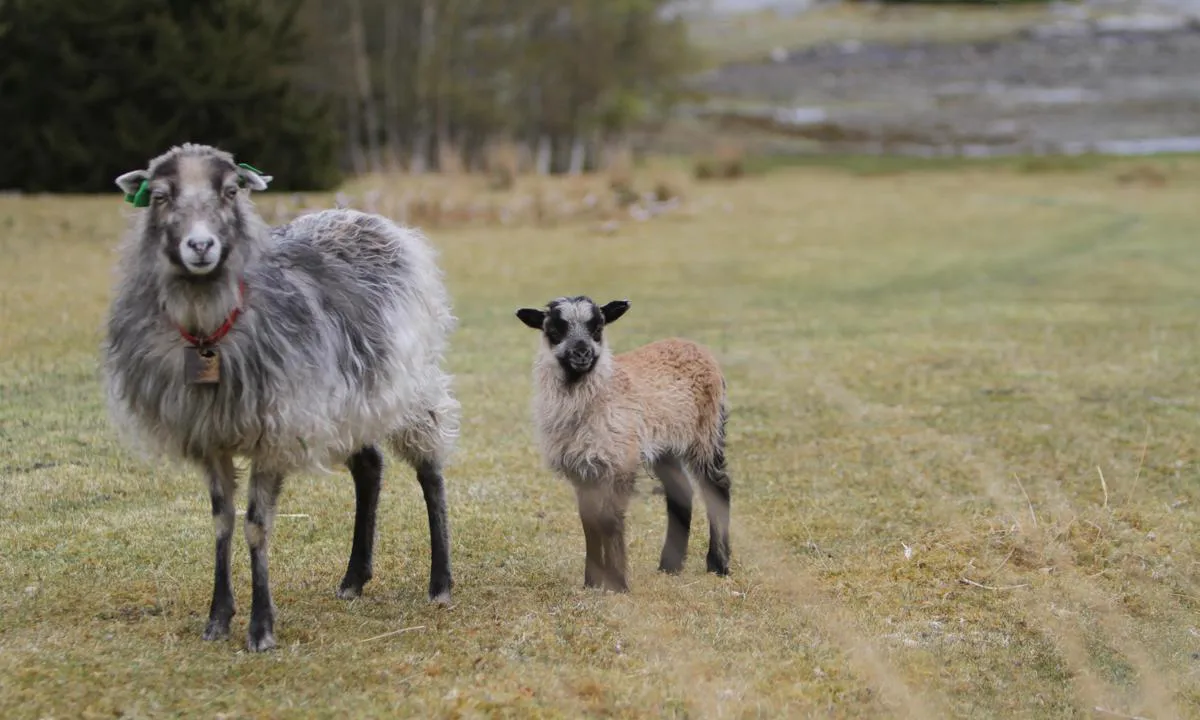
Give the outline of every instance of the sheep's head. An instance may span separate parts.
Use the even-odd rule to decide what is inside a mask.
[[[116,178],[116,184],[130,196],[149,195],[142,241],[147,251],[156,251],[171,272],[189,279],[204,280],[219,277],[228,264],[244,265],[252,248],[244,247],[248,222],[253,212],[242,190],[265,190],[272,178],[235,164],[229,153],[205,145],[183,144],[152,160],[147,169],[128,172]]]
[[[545,309],[523,308],[516,312],[517,317],[528,327],[541,331],[547,348],[558,362],[568,382],[574,382],[584,377],[593,370],[606,349],[603,332],[606,325],[613,323],[629,309],[630,303],[626,300],[615,300],[601,307],[585,296],[559,298],[550,302]]]

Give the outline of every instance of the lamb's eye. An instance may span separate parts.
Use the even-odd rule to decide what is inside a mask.
[[[226,198],[230,199],[234,199],[237,195],[239,188],[235,185],[230,185],[225,188],[224,193]]]
[[[151,198],[153,202],[160,205],[166,203],[168,199],[168,194],[163,190],[154,190],[151,194]]]

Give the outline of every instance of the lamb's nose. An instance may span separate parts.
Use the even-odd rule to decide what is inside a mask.
[[[187,239],[186,243],[189,248],[194,251],[197,255],[202,256],[206,254],[214,245],[214,239],[206,236],[204,237],[192,237]]]

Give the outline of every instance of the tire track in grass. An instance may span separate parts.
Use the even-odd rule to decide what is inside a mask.
[[[819,589],[819,581],[797,565],[783,546],[735,519],[731,523],[731,533],[740,549],[738,562],[774,568],[779,572],[749,576],[749,581],[795,602],[807,620],[845,659],[851,672],[877,692],[879,701],[898,716],[921,719],[947,716],[945,699],[927,691],[924,698],[910,688],[897,670],[889,665],[867,639],[853,631],[854,619],[836,599]],[[696,689],[700,678],[717,675],[731,695],[742,698],[750,696],[747,679],[722,674],[719,667],[721,658],[713,656],[713,648],[673,629],[675,625],[653,622],[651,614],[619,597],[619,602],[609,606],[609,619],[620,633],[637,640],[646,647],[665,647],[665,651],[654,658],[656,667],[673,680],[681,696],[698,707],[704,717],[726,717],[732,714],[730,704],[720,698],[718,688],[707,683],[698,686],[714,692],[681,692],[687,689]]]
[[[1066,596],[1076,603],[1095,612],[1103,628],[1138,673],[1139,702],[1172,717],[1179,716],[1171,694],[1158,678],[1165,670],[1155,664],[1128,621],[1090,580],[1079,572],[1071,559],[1035,526],[1034,532],[1020,534],[1039,555],[1051,561],[1062,577],[1049,588],[1030,587],[1042,602],[1025,608],[1037,614],[1036,619],[1059,629],[1054,638],[1058,649],[1083,687],[1076,686],[1076,697],[1084,703],[1089,711],[1098,704],[1099,697],[1106,706],[1113,694],[1111,685],[1101,682],[1090,669],[1090,658],[1081,631],[1055,616],[1048,608],[1053,598]],[[819,376],[813,381],[830,404],[842,408],[856,423],[869,416],[880,417],[916,425],[913,435],[923,444],[943,453],[953,461],[967,466],[981,483],[986,494],[1000,511],[1012,517],[1015,527],[1023,527],[1022,517],[1029,512],[1028,502],[1007,481],[1003,457],[995,450],[985,449],[981,455],[976,448],[956,436],[948,435],[910,418],[896,408],[863,401],[839,382],[827,376]],[[1061,508],[1073,512],[1069,500],[1059,492],[1049,491],[1049,498]],[[941,512],[954,513],[953,509],[935,494],[929,499]],[[1100,686],[1108,689],[1098,694]]]
[[[886,661],[872,643],[854,629],[856,621],[845,605],[835,597],[821,589],[821,581],[798,564],[782,543],[755,531],[752,526],[741,523],[734,516],[730,521],[731,543],[741,548],[740,555],[760,564],[767,564],[780,570],[762,578],[763,584],[795,600],[809,621],[836,644],[846,655],[852,670],[857,674],[868,679],[886,704],[895,711],[902,711],[905,717],[924,718],[949,717],[946,697],[927,687],[919,695],[906,683],[900,671]]]
[[[1047,633],[1045,624],[1038,624],[1039,628],[1061,655],[1073,677],[1072,685],[1076,699],[1083,707],[1091,707],[1097,702],[1109,703],[1109,692],[1090,670],[1081,635],[1077,632],[1068,632],[1062,635]],[[828,404],[839,409],[848,416],[851,424],[862,425],[868,417],[900,423],[910,422],[910,418],[897,408],[864,401],[839,382],[826,376],[819,376],[814,379],[814,385]],[[960,511],[946,502],[944,493],[933,492],[937,490],[924,474],[916,475],[938,515],[956,515]],[[908,435],[925,444],[939,444],[941,438],[926,428]],[[1037,607],[1040,622],[1052,620],[1054,625],[1062,625],[1049,611],[1041,612],[1043,604],[1026,607]]]

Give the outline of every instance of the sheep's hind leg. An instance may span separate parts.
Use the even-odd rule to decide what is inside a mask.
[[[427,413],[417,414],[419,420],[388,438],[393,450],[413,467],[422,490],[427,512],[430,537],[430,576],[428,590],[428,600],[443,605],[450,605],[454,583],[451,565],[450,532],[445,486],[442,468],[457,425],[458,404],[446,390],[432,401]]]
[[[705,482],[705,498],[710,532],[709,547],[706,559],[707,570],[721,576],[728,576],[731,551],[729,534],[731,490],[730,481],[727,474],[722,471],[709,471],[704,474]]]
[[[206,468],[208,478],[215,534],[215,552],[214,581],[208,621],[202,636],[204,640],[211,641],[228,638],[231,618],[236,614],[235,602],[231,587],[231,543],[235,517],[234,495],[236,488],[235,471],[231,457],[226,456],[209,461]]]
[[[427,511],[430,536],[430,577],[428,591],[428,596],[431,601],[445,605],[450,603],[453,584],[451,565],[449,524],[444,479],[439,464],[431,460],[426,460],[415,464],[418,481],[421,487]]]
[[[667,529],[658,570],[671,574],[679,573],[684,566],[690,534],[692,514],[693,488],[679,459],[673,456],[665,456],[654,462],[653,473],[663,484],[666,498],[667,520]]]
[[[352,599],[361,596],[364,585],[373,577],[373,556],[376,528],[377,507],[381,487],[383,464],[383,455],[377,447],[369,444],[350,457],[346,463],[354,480],[356,505],[352,545],[346,572],[339,586],[338,597],[345,599]]]
[[[277,473],[264,472],[254,468],[250,476],[249,499],[245,520],[245,535],[250,551],[252,582],[252,600],[251,615],[247,638],[247,648],[252,652],[271,650],[277,645],[274,635],[275,607],[271,595],[268,564],[268,551],[270,534],[274,523],[277,501],[281,489],[283,477]]]
[[[726,470],[723,447],[719,446],[712,460],[695,468],[701,478],[710,531],[709,547],[706,559],[707,570],[721,576],[728,576],[731,551],[729,534],[731,493],[731,481]]]

